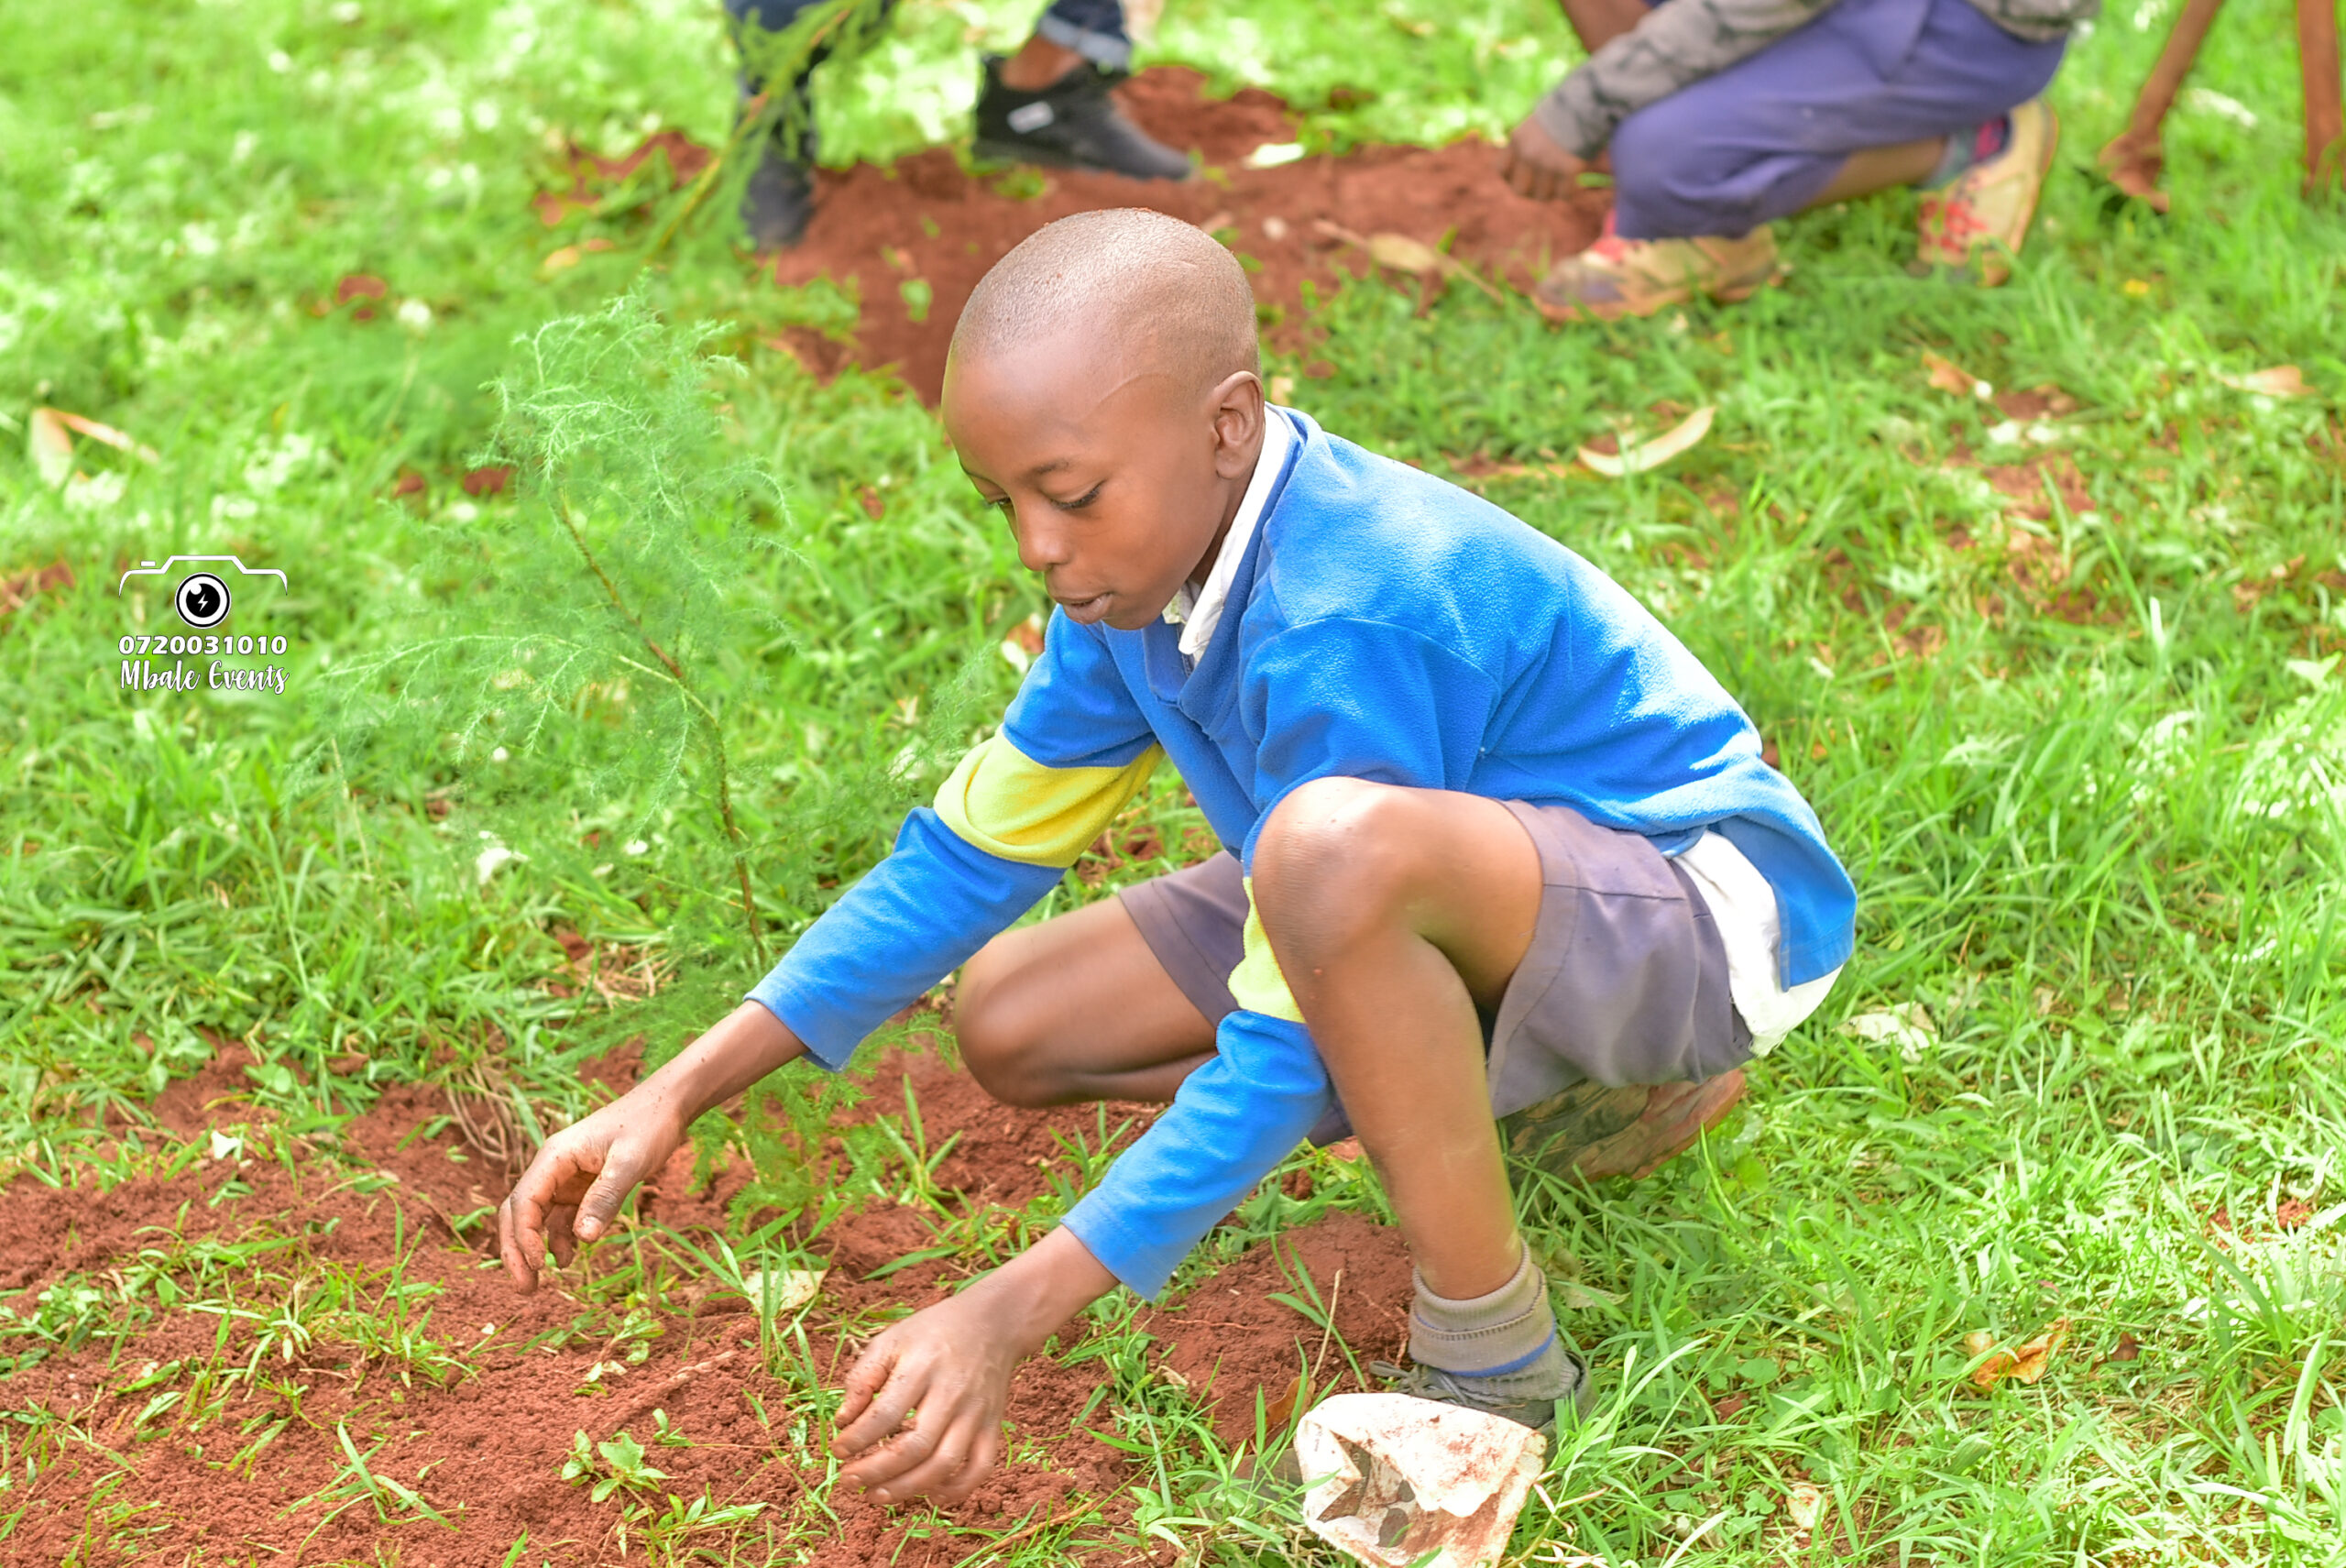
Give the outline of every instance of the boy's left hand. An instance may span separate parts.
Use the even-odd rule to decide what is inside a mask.
[[[831,1452],[849,1463],[840,1474],[885,1504],[926,1495],[946,1505],[965,1500],[998,1464],[1010,1380],[1017,1365],[1080,1309],[1114,1287],[1115,1280],[1071,1233],[1061,1228],[952,1299],[920,1311],[876,1338],[849,1372]]]
[[[1003,1423],[1011,1376],[1023,1356],[1009,1328],[966,1294],[930,1307],[886,1331],[872,1343],[848,1374],[832,1450],[836,1457],[851,1461],[840,1474],[883,1504],[926,1495],[946,1505],[963,1501],[1000,1460]]]

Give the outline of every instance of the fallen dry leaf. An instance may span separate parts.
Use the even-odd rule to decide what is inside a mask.
[[[2236,389],[2280,399],[2311,396],[2315,390],[2304,378],[2299,367],[2294,364],[2283,364],[2241,376],[2220,375],[2219,379],[2225,385]]]
[[[102,444],[133,455],[148,463],[159,461],[159,454],[152,448],[137,442],[120,430],[78,414],[60,410],[49,409],[38,411],[47,412],[70,430]]]
[[[0,622],[41,592],[74,586],[76,580],[70,565],[60,559],[48,567],[29,569],[0,579]]]
[[[1586,1286],[1577,1281],[1567,1280],[1554,1287],[1553,1296],[1558,1304],[1570,1310],[1582,1311],[1595,1310],[1600,1307],[1617,1307],[1621,1299],[1619,1296]]]
[[[1409,236],[1391,232],[1380,232],[1367,236],[1366,247],[1372,258],[1381,266],[1421,275],[1442,272],[1448,258],[1433,247]]]
[[[43,482],[52,488],[64,484],[72,473],[72,433],[152,463],[159,460],[159,454],[114,427],[68,411],[38,406],[32,411],[27,426],[28,455]]]
[[[1806,1481],[1794,1484],[1789,1488],[1785,1507],[1795,1528],[1803,1531],[1813,1530],[1821,1516],[1827,1495],[1821,1489]]]
[[[1927,350],[1921,355],[1922,362],[1928,372],[1928,381],[1932,387],[1957,396],[1968,396],[1985,400],[1992,396],[1993,388],[1988,381],[1973,376],[1940,355]]]
[[[772,1309],[776,1313],[793,1312],[811,1302],[818,1293],[828,1271],[822,1269],[774,1271],[772,1275],[753,1271],[741,1277],[742,1295],[753,1304],[761,1304],[767,1290],[773,1291]]]
[[[2110,1353],[2101,1358],[2101,1363],[2121,1362],[2132,1362],[2140,1358],[2142,1346],[2139,1339],[2130,1332],[2122,1332]]]
[[[1842,1025],[1843,1032],[1866,1041],[1897,1046],[1902,1058],[1911,1065],[1921,1060],[1923,1051],[1935,1042],[1935,1027],[1922,1004],[1911,1002],[1852,1016]]]
[[[1503,299],[1498,291],[1481,276],[1446,254],[1413,237],[1387,231],[1365,236],[1325,219],[1315,220],[1315,229],[1326,236],[1367,251],[1376,264],[1420,277],[1464,278],[1496,301]]]
[[[389,288],[384,279],[369,274],[348,274],[338,280],[331,310],[356,302],[352,312],[352,319],[363,322],[374,319],[376,313],[370,302],[387,299]]]
[[[1623,442],[1617,454],[1606,454],[1584,444],[1577,450],[1580,461],[1596,473],[1612,478],[1648,471],[1698,444],[1708,433],[1716,412],[1713,405],[1702,405],[1673,428],[1650,440],[1639,443]]]
[[[71,435],[55,410],[36,407],[27,423],[27,455],[44,485],[53,488],[62,485],[72,472],[72,446]]]
[[[602,236],[591,236],[580,242],[561,247],[550,253],[542,262],[539,269],[541,276],[550,276],[577,266],[586,254],[607,252],[614,248],[613,241]]]
[[[1303,1397],[1305,1385],[1299,1372],[1291,1381],[1286,1391],[1277,1398],[1267,1402],[1265,1411],[1266,1430],[1274,1433],[1284,1430],[1293,1418]]]
[[[1970,1355],[1987,1357],[1970,1374],[1971,1384],[1980,1390],[1991,1390],[2007,1377],[2032,1386],[2042,1378],[2053,1355],[2066,1343],[2070,1323],[2065,1317],[2055,1321],[2033,1338],[2011,1351],[1996,1351],[1994,1336],[1977,1331],[1965,1335],[1964,1344]]]

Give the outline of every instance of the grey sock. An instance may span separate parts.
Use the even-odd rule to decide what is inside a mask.
[[[1446,1299],[1432,1293],[1419,1275],[1410,1321],[1409,1354],[1417,1363],[1463,1376],[1500,1376],[1530,1370],[1559,1343],[1544,1275],[1533,1266],[1527,1248],[1508,1282],[1486,1295],[1467,1299]]]

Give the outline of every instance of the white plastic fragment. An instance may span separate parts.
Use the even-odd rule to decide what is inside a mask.
[[[1270,169],[1299,161],[1306,156],[1306,148],[1299,142],[1266,143],[1255,148],[1244,160],[1245,167],[1255,170]]]
[[[1397,1393],[1336,1395],[1308,1413],[1298,1427],[1297,1453],[1304,1476],[1312,1482],[1304,1500],[1304,1522],[1315,1534],[1367,1568],[1476,1568],[1498,1561],[1545,1458],[1546,1438],[1529,1427],[1496,1416]]]

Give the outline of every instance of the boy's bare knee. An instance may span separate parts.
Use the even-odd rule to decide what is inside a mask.
[[[1272,813],[1257,839],[1252,877],[1255,910],[1279,946],[1301,956],[1339,948],[1363,932],[1399,916],[1413,875],[1409,822],[1417,792],[1357,779],[1327,777],[1298,786]]]
[[[1027,970],[998,938],[966,963],[955,998],[954,1028],[964,1065],[980,1086],[999,1102],[1025,1108],[1039,1108],[1055,1102],[1036,1072],[1041,1039],[1040,1019],[1030,1003]]]

